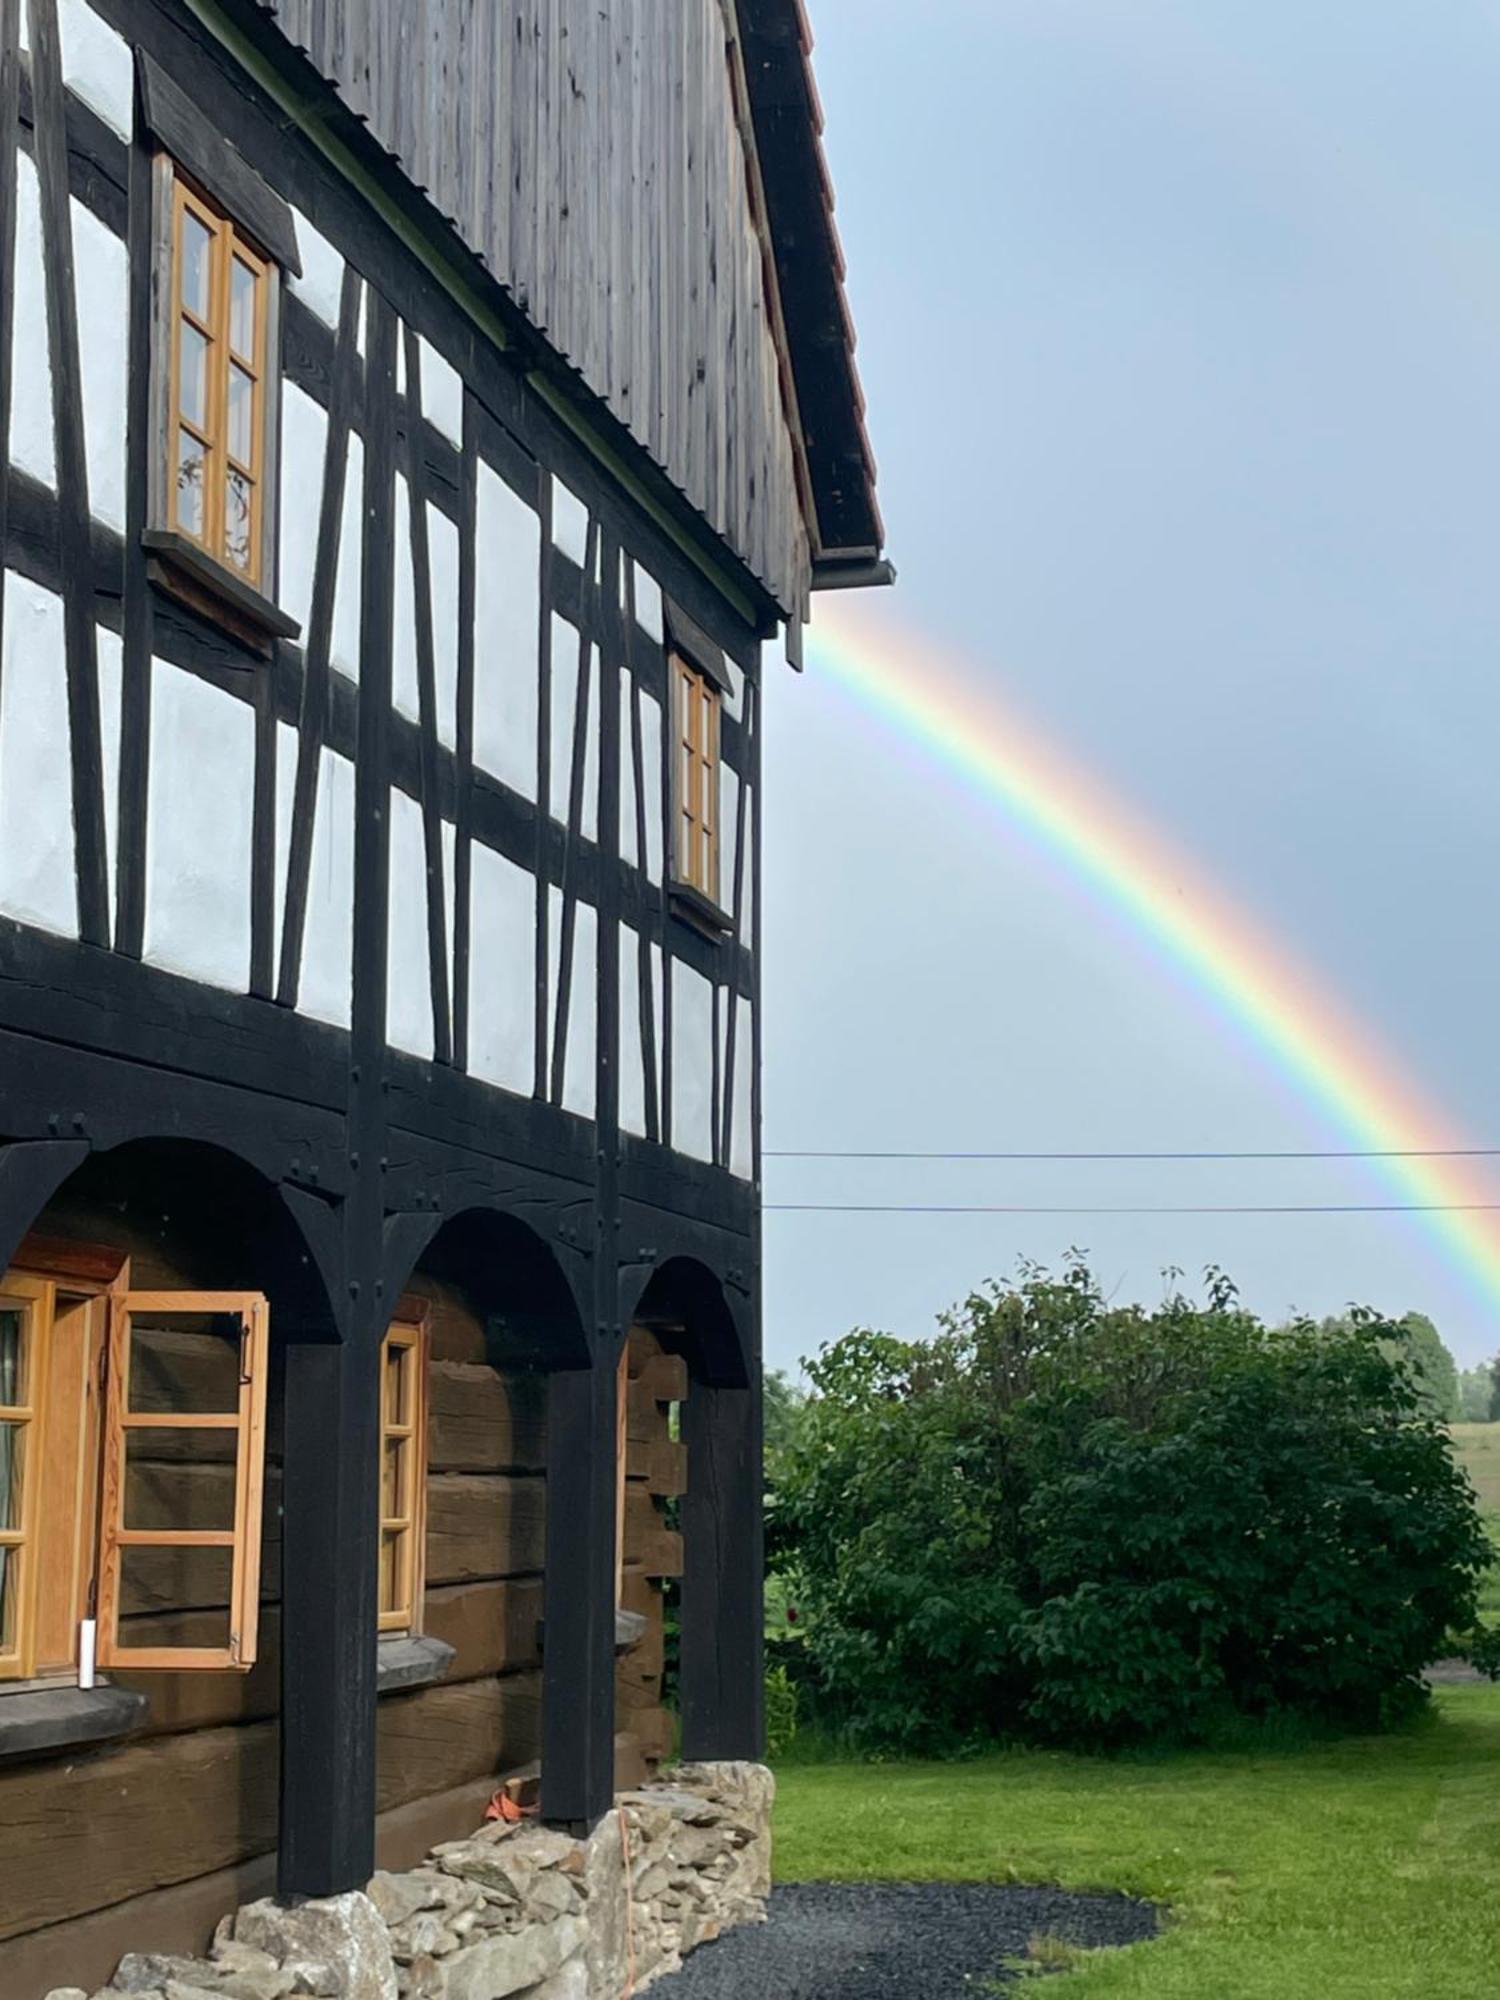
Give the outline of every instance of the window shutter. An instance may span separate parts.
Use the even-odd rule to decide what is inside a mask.
[[[99,1664],[118,1668],[246,1671],[255,1663],[259,1588],[269,1316],[264,1295],[240,1292],[133,1291],[111,1297],[101,1485],[98,1621]],[[157,1621],[170,1618],[183,1637],[165,1643]],[[143,1628],[137,1614],[153,1614]]]

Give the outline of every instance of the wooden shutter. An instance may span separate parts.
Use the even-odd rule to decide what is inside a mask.
[[[144,1669],[247,1670],[256,1662],[269,1312],[262,1294],[238,1292],[136,1291],[111,1297],[99,1537],[98,1658],[101,1665]],[[131,1612],[186,1609],[196,1630],[193,1643],[164,1644],[149,1637],[132,1642]]]

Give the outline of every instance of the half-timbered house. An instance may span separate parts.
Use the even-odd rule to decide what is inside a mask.
[[[0,1577],[0,1992],[15,2000],[104,1974],[133,1941],[191,1948],[236,1901],[339,1893],[471,1826],[502,1775],[536,1764],[546,1818],[587,1827],[670,1743],[661,1689],[664,1591],[680,1590],[680,1744],[690,1757],[755,1757],[760,1747],[758,1115],[761,656],[795,659],[813,590],[887,579],[799,0],[0,0]]]

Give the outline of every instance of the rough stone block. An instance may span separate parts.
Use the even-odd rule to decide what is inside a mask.
[[[237,1941],[268,1952],[305,1993],[341,2000],[398,2000],[398,1986],[386,1927],[370,1898],[358,1891],[285,1908],[266,1898],[239,1911],[233,1932]]]

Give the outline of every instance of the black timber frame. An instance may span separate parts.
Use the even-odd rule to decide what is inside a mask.
[[[275,192],[340,245],[369,284],[365,355],[356,355],[353,280],[335,334],[289,296],[284,315],[284,371],[325,405],[332,440],[357,427],[365,448],[360,690],[329,671],[333,570],[318,563],[305,649],[281,641],[269,663],[151,588],[146,569],[146,345],[149,340],[150,143],[124,144],[62,87],[52,0],[34,5],[31,59],[16,53],[16,0],[0,0],[0,113],[36,156],[42,180],[59,451],[55,496],[16,471],[0,479],[0,545],[6,567],[64,595],[81,918],[76,943],[0,919],[0,1259],[85,1159],[143,1139],[190,1139],[234,1155],[276,1191],[323,1280],[327,1313],[288,1348],[280,1892],[293,1898],[360,1887],[373,1871],[378,1348],[387,1317],[417,1259],[447,1218],[478,1208],[521,1219],[552,1248],[587,1334],[591,1363],[558,1368],[551,1390],[543,1805],[548,1818],[589,1825],[612,1797],[614,1372],[634,1301],[659,1263],[691,1257],[731,1301],[739,1358],[699,1405],[705,1481],[691,1501],[685,1689],[695,1755],[753,1755],[759,1746],[757,1182],[730,1175],[731,1104],[715,1120],[712,1163],[660,1145],[671,1126],[671,1033],[660,1045],[647,945],[659,946],[668,1027],[674,957],[709,979],[732,1053],[737,1021],[758,996],[758,942],[741,934],[742,886],[758,846],[757,635],[732,576],[723,593],[597,465],[514,365],[434,289],[395,235],[249,85],[184,0],[94,0],[102,14],[221,123],[226,139]],[[601,717],[597,838],[584,837],[577,776],[566,824],[472,767],[473,660],[460,657],[457,748],[441,745],[431,711],[432,660],[420,657],[421,720],[392,712],[393,478],[407,476],[415,521],[429,502],[460,525],[460,601],[472,602],[475,463],[482,447],[541,507],[544,625],[558,609],[582,632]],[[539,986],[536,1092],[510,1096],[466,1076],[462,982],[432,985],[437,1052],[429,1064],[386,1044],[389,857],[384,831],[390,786],[420,802],[430,867],[444,865],[434,828],[454,820],[459,884],[476,836],[536,873],[542,921],[557,890],[566,942],[582,898],[596,911],[594,1120],[561,1109],[554,1018]],[[179,666],[252,706],[256,719],[250,993],[229,995],[142,962],[152,659]],[[639,864],[653,804],[642,788],[640,701],[652,692],[670,715],[667,671],[634,618],[633,560],[644,562],[744,677],[743,719],[726,723],[724,751],[741,776],[733,934],[715,943],[674,919],[666,889],[620,855],[621,772],[633,771]],[[131,244],[126,535],[115,536],[90,517],[68,237],[70,192]],[[347,1034],[295,1011],[318,762],[325,744],[355,763],[354,1016]],[[119,822],[112,926],[105,869],[96,627],[123,636]],[[419,417],[414,327],[422,328],[464,377],[466,442],[457,450]],[[280,958],[272,951],[276,724],[298,729],[292,839]],[[0,175],[0,417],[10,396],[16,154],[6,145]],[[588,499],[591,558],[580,568],[549,542],[549,471]],[[620,1039],[644,1027],[647,1138],[619,1129]],[[640,937],[640,1023],[620,1022],[620,921]],[[340,451],[330,449],[320,508],[320,547],[330,542],[344,501]],[[396,394],[397,342],[404,339],[407,394]],[[455,902],[461,967],[468,896]]]

